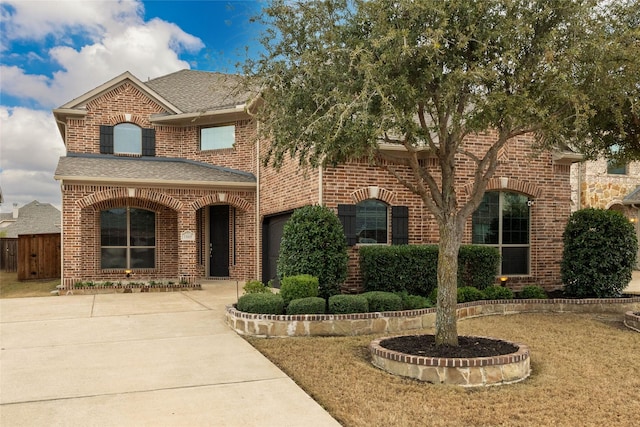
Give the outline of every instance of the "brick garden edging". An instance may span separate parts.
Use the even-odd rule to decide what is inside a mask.
[[[624,324],[629,328],[638,332],[640,332],[640,311],[629,311],[625,313]]]
[[[504,355],[489,357],[467,358],[443,358],[416,356],[387,349],[381,346],[381,342],[389,337],[373,340],[369,347],[373,365],[389,373],[436,384],[447,384],[468,387],[476,387],[509,384],[521,381],[527,378],[531,373],[529,351],[527,345],[505,341],[517,348],[516,352]],[[496,338],[480,337],[495,340]]]
[[[379,312],[343,315],[276,315],[245,313],[236,310],[234,306],[226,306],[226,322],[237,334],[260,337],[332,336],[346,336],[371,334],[400,333],[411,330],[431,328],[435,327],[436,308],[381,313]],[[532,312],[575,313],[614,313],[623,314],[628,311],[640,312],[640,296],[630,298],[600,299],[546,299],[477,301],[458,305],[457,312],[458,319],[492,315],[503,315]]]

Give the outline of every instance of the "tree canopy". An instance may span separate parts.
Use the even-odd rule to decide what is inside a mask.
[[[271,140],[267,161],[278,167],[288,156],[299,159],[301,165],[335,165],[353,158],[365,158],[382,165],[410,190],[419,195],[438,223],[440,235],[438,314],[436,336],[439,343],[456,344],[455,315],[455,290],[458,252],[465,222],[479,205],[487,185],[496,170],[499,150],[517,135],[536,134],[537,149],[575,147],[590,156],[608,153],[615,147],[617,156],[640,156],[638,145],[639,5],[635,2],[599,2],[595,0],[417,0],[273,0],[266,5],[262,17],[268,27],[262,41],[266,52],[260,59],[247,62],[244,69],[252,85],[260,88],[261,107],[255,113],[261,124],[260,135]],[[462,157],[476,166],[471,196],[461,203],[455,191],[456,164]],[[469,136],[490,131],[496,134],[495,142],[481,155],[468,147]],[[408,155],[402,159],[390,158],[379,148],[381,143],[402,145]],[[421,166],[417,153],[426,150],[437,162],[437,171]],[[411,169],[414,180],[406,180],[394,165]]]

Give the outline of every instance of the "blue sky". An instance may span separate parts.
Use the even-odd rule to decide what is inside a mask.
[[[211,71],[236,72],[236,63],[244,61],[247,55],[254,57],[260,53],[259,39],[261,27],[249,19],[259,14],[261,1],[187,0],[108,0],[0,1],[0,181],[4,202],[0,208],[4,212],[10,212],[14,202],[20,206],[35,200],[60,207],[60,186],[53,178],[58,159],[65,151],[51,111],[127,70],[143,81],[186,68]]]

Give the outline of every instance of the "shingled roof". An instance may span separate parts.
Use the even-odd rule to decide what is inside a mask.
[[[60,211],[52,205],[47,203],[41,203],[35,200],[18,209],[18,216],[13,223],[1,229],[5,237],[15,238],[22,234],[33,234],[56,233],[60,233],[61,215]]]
[[[147,86],[177,107],[184,113],[211,111],[232,107],[245,104],[252,94],[242,88],[242,76],[236,75],[199,71],[185,69],[160,77],[150,80],[144,83]]]
[[[254,175],[250,173],[184,159],[155,157],[142,157],[138,158],[124,157],[117,157],[108,155],[68,153],[66,157],[61,157],[55,172],[55,179],[118,182],[124,183],[155,184],[205,185],[210,186],[217,184],[228,186],[255,187],[256,179]]]

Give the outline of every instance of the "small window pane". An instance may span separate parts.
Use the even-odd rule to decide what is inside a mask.
[[[521,275],[528,274],[529,254],[529,247],[503,247],[502,252],[502,274],[509,275]]]
[[[483,200],[478,208],[474,213],[472,217],[472,228],[473,232],[472,239],[472,243],[477,244],[498,244],[499,238],[499,197],[500,193],[496,192],[488,192],[484,195]]]
[[[616,160],[608,160],[607,165],[607,173],[610,174],[625,175],[627,170],[626,164],[622,162],[614,161]]]
[[[155,246],[155,213],[147,210],[131,208],[130,211],[130,246]]]
[[[127,223],[126,208],[115,208],[112,209],[101,211],[101,246],[127,246]]]
[[[142,154],[142,129],[136,125],[129,123],[122,123],[114,127],[114,153],[133,154]]]
[[[125,268],[127,267],[126,248],[101,248],[101,269]]]
[[[356,204],[356,219],[357,243],[387,243],[387,206],[382,202],[375,200],[366,200]]]
[[[212,150],[217,149],[232,148],[235,142],[235,125],[228,125],[226,126],[221,126],[205,128],[201,128],[201,150]]]
[[[154,248],[131,248],[130,253],[130,268],[154,268],[155,250]]]
[[[529,213],[528,198],[524,195],[513,193],[504,193],[503,210],[503,227],[502,244],[529,244]]]

